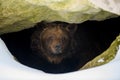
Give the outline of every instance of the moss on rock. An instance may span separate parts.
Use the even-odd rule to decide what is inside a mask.
[[[48,21],[50,22],[55,21],[59,21],[71,23],[81,23],[87,20],[91,20],[92,19],[97,20],[101,20],[105,19],[114,15],[114,14],[107,12],[106,12],[89,2],[89,0],[0,0],[0,34],[12,32],[19,31],[28,28],[32,27],[37,23],[43,21]]]

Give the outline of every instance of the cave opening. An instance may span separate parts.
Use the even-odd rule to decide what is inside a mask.
[[[17,32],[10,33],[1,35],[0,37],[1,37],[7,46],[9,50],[12,54],[12,55],[16,57],[17,60],[21,63],[25,65],[36,69],[41,70],[48,73],[64,73],[69,72],[76,71],[79,69],[89,61],[93,59],[94,58],[99,55],[108,48],[115,38],[119,35],[120,31],[119,26],[120,26],[119,22],[120,20],[119,16],[118,18],[109,19],[102,21],[87,21],[83,23],[79,24],[78,23],[78,28],[76,32],[76,35],[80,37],[78,39],[77,37],[79,44],[78,49],[79,49],[82,51],[78,53],[82,55],[79,57],[81,58],[77,59],[72,58],[74,59],[69,58],[59,64],[53,64],[47,61],[43,58],[39,56],[32,53],[32,51],[30,47],[30,39],[32,34],[34,30],[34,28],[27,29]]]

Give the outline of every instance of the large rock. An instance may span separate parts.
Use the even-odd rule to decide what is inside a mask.
[[[61,21],[71,23],[81,23],[87,20],[102,20],[116,16],[115,15],[115,14],[107,12],[109,10],[105,11],[104,12],[103,7],[97,6],[95,5],[99,5],[94,3],[96,3],[95,0],[0,0],[0,34],[11,32],[19,31],[24,29],[32,27],[37,23],[43,21],[50,21],[48,22],[57,21]],[[103,3],[104,0],[102,0]],[[111,0],[114,1],[116,0]],[[120,2],[119,0],[118,2]],[[112,12],[114,12],[113,10]]]

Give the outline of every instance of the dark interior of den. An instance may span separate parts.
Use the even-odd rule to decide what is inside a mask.
[[[57,64],[51,63],[47,60],[41,56],[39,56],[33,53],[30,47],[31,37],[32,34],[35,29],[35,28],[36,27],[32,28],[17,32],[5,34],[0,36],[3,40],[12,54],[12,56],[13,54],[20,63],[25,65],[36,69],[41,70],[47,73],[64,73],[76,71],[80,69],[83,66],[89,61],[93,59],[94,58],[99,55],[108,48],[115,38],[119,35],[120,31],[119,27],[120,25],[120,18],[112,18],[114,19],[109,19],[102,21],[87,21],[83,23],[79,24],[77,24],[78,26],[77,31],[76,31],[74,36],[77,36],[75,39],[77,43],[76,51],[74,51],[78,54],[74,54],[72,57],[64,59],[61,63]],[[75,57],[76,56],[78,57]]]

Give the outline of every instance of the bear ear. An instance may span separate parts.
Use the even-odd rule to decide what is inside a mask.
[[[76,32],[77,28],[77,24],[69,24],[66,26],[66,30],[74,34]]]
[[[39,29],[37,30],[44,28],[45,25],[46,27],[46,23],[43,21],[41,22],[36,23],[35,27],[37,28],[35,29]]]

